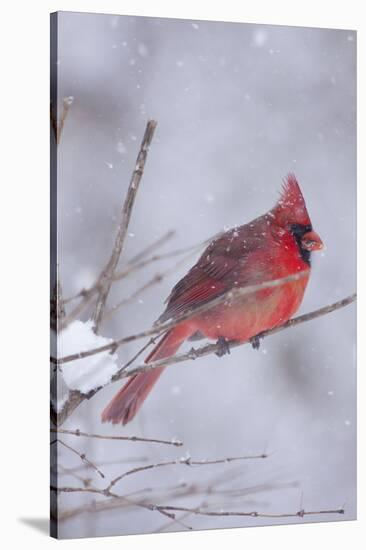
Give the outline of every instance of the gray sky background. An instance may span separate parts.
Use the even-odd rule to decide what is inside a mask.
[[[283,177],[292,170],[299,179],[314,226],[327,247],[324,253],[314,255],[312,275],[300,312],[307,312],[342,298],[354,291],[356,282],[356,33],[352,31],[68,13],[59,13],[59,97],[75,97],[66,121],[58,155],[58,232],[60,272],[65,297],[91,284],[107,259],[115,235],[117,220],[147,120],[154,117],[158,125],[133,213],[122,263],[172,228],[177,234],[161,252],[197,244],[223,229],[249,221],[274,206]],[[298,487],[242,496],[222,506],[226,509],[289,512],[298,510],[301,502],[306,510],[346,507],[345,520],[356,517],[356,416],[355,305],[264,340],[259,353],[244,345],[222,359],[213,356],[167,369],[136,419],[125,428],[100,424],[100,412],[120,385],[110,386],[79,408],[65,427],[100,433],[182,439],[185,443],[183,450],[142,444],[86,441],[73,443],[97,464],[107,460],[128,461],[107,468],[109,477],[136,466],[133,457],[144,456],[150,463],[189,454],[196,459],[274,452],[266,461],[188,469],[183,466],[153,470],[126,479],[123,487],[127,493],[145,487],[164,487],[182,480],[202,480],[235,469],[239,475],[224,487],[248,488],[265,483],[297,482]],[[196,260],[198,253],[107,321],[100,332],[112,338],[148,328],[163,310],[163,302],[176,282]],[[65,537],[152,532],[166,523],[160,515],[134,508],[127,512],[120,510],[85,515],[60,523],[60,535]],[[131,294],[154,275],[176,264],[176,258],[153,264],[115,285],[108,301],[111,306]],[[191,516],[186,521],[196,529],[269,524],[273,521],[250,518],[215,518]],[[59,504],[65,509],[92,500],[89,496],[62,495]],[[77,465],[78,459],[60,447],[60,462],[65,466]],[[141,344],[120,348],[120,361],[128,360]],[[174,502],[189,506],[201,505],[200,496]],[[65,476],[63,484],[78,483]],[[329,515],[320,519],[340,519]]]

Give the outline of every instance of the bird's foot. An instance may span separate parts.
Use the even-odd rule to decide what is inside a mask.
[[[253,348],[254,349],[259,350],[260,346],[260,341],[263,337],[263,333],[259,333],[251,338],[250,337],[250,342]]]
[[[216,343],[218,347],[217,351],[214,353],[219,357],[221,357],[225,355],[226,354],[230,354],[230,348],[229,343],[227,339],[223,337],[219,337]]]

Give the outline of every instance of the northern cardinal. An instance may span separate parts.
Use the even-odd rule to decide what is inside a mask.
[[[284,277],[304,271],[305,275],[298,279],[272,288],[262,289],[244,297],[231,304],[223,303],[183,321],[166,333],[145,360],[146,363],[166,358],[174,354],[185,340],[205,337],[217,340],[222,343],[230,341],[252,341],[253,347],[258,347],[258,335],[264,331],[285,323],[299,308],[308,282],[311,266],[311,252],[324,248],[321,239],[313,229],[299,185],[294,175],[290,173],[285,180],[279,200],[269,212],[244,225],[229,230],[215,238],[202,254],[198,261],[174,287],[167,301],[167,307],[157,321],[162,322],[202,305],[236,287],[241,288]],[[102,421],[125,424],[132,420],[165,368],[159,367],[132,377],[115,396],[102,413]]]

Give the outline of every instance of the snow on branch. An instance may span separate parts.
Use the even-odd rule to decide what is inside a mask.
[[[84,359],[77,365],[73,361],[62,366],[61,373],[63,379],[65,383],[70,390],[78,390],[85,395],[96,387],[104,385],[110,381],[112,377],[118,370],[117,362],[118,358],[117,354],[106,351],[99,354]],[[69,353],[81,346],[85,349],[95,348],[96,345],[103,346],[110,344],[112,340],[103,336],[95,334],[92,321],[83,322],[79,320],[75,320],[66,328],[58,334],[57,342],[58,340],[57,348],[60,353]]]

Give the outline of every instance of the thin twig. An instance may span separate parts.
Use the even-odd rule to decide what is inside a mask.
[[[92,479],[90,478],[85,478],[77,474],[74,468],[67,468],[59,464],[58,467],[60,471],[59,472],[55,471],[55,475],[61,475],[70,476],[79,481],[82,482],[85,487],[90,486]],[[85,465],[86,468],[90,468],[90,465]]]
[[[157,529],[153,532],[156,533],[160,533],[165,531],[174,524],[174,520],[170,520],[170,521],[162,525]],[[181,522],[191,515],[188,511],[187,513],[185,513],[179,518]],[[187,525],[187,527],[189,530],[193,530],[193,527]]]
[[[100,462],[98,466],[106,467],[124,464],[129,464],[137,462],[137,463],[146,462],[149,460],[147,456],[140,456],[142,457],[136,456],[128,457],[124,456],[123,458],[117,458],[113,460],[108,460]],[[79,465],[69,469],[70,472],[75,472],[82,471],[89,468],[87,467],[89,466],[82,464]]]
[[[109,318],[116,313],[118,309],[130,303],[141,294],[146,290],[152,286],[159,283],[163,280],[163,275],[158,273],[157,273],[147,282],[140,287],[128,297],[123,299],[112,307],[112,308],[105,313],[104,318],[105,319]]]
[[[58,522],[62,522],[83,514],[88,513],[95,513],[102,512],[119,508],[129,508],[130,504],[126,502],[119,499],[110,499],[106,500],[93,500],[89,503],[85,503],[81,506],[71,507],[73,508],[67,508],[61,511],[58,511],[57,518]]]
[[[166,461],[162,463],[152,464],[145,466],[132,469],[115,478],[103,489],[97,489],[94,487],[61,487],[50,489],[60,492],[99,492],[106,496],[117,496],[111,493],[111,489],[123,478],[138,472],[144,471],[149,469],[153,469],[165,466],[184,464],[188,466],[201,466],[219,464],[245,460],[260,459],[267,458],[267,455],[262,454],[260,455],[234,457],[230,457],[222,459],[216,459],[192,460],[190,457],[178,459],[173,461]],[[65,443],[66,447],[78,454],[72,447],[68,447]]]
[[[146,259],[142,259],[146,253],[158,248],[174,235],[174,231],[170,230],[155,242],[148,246],[133,257],[129,261],[124,269],[114,274],[113,281],[117,281],[126,277],[136,270],[138,270],[153,262],[180,255],[187,252],[191,252],[183,262],[179,262],[169,270],[161,275],[162,277],[175,269],[189,257],[213,239],[208,239],[200,243],[184,248],[158,255],[154,255]],[[100,284],[100,276],[97,280],[89,289],[84,289],[63,301],[66,304],[77,298],[83,298],[80,302],[66,317],[61,325],[61,329],[65,328],[68,324],[80,316],[80,315],[95,297],[99,290]],[[160,275],[158,274],[140,291],[144,290],[156,282],[160,282]],[[112,313],[112,311],[107,314]]]
[[[176,506],[165,506],[157,505],[156,508],[161,511],[188,512],[197,515],[224,517],[232,516],[262,518],[290,518],[298,517],[303,518],[303,516],[329,514],[344,514],[344,508],[325,510],[311,511],[301,510],[291,513],[263,513],[255,511],[209,511],[196,508],[192,508]]]
[[[132,268],[134,264],[142,259],[146,254],[150,253],[163,245],[175,235],[175,230],[170,230],[161,236],[155,241],[144,248],[134,256],[128,261],[127,266]],[[65,305],[66,304],[78,298],[84,298],[88,296],[93,295],[97,292],[98,288],[99,280],[97,280],[91,287],[87,289],[83,289],[76,294],[64,300]],[[114,280],[116,276],[115,273]]]
[[[130,303],[141,294],[153,286],[160,283],[170,274],[174,272],[182,265],[184,265],[191,256],[197,252],[190,252],[190,253],[171,267],[163,272],[157,273],[148,281],[140,287],[132,294],[128,297],[122,300],[115,305],[108,311],[106,313],[104,317],[107,318],[112,316],[119,308],[124,306]]]
[[[158,256],[153,256],[136,264],[134,260],[141,257],[147,248],[152,248],[162,244],[166,240],[168,236],[172,235],[174,231],[170,231],[156,242],[151,245],[142,251],[129,261],[128,265],[125,270],[120,272],[120,276],[115,275],[112,281],[117,281],[129,275],[136,270],[141,268],[153,261],[166,257],[176,255],[190,250],[189,254],[170,268],[160,273],[156,273],[152,278],[141,286],[131,295],[115,305],[103,315],[104,319],[110,318],[119,308],[124,306],[131,302],[146,290],[163,281],[165,277],[172,273],[182,265],[193,255],[197,253],[197,246],[188,248]],[[98,280],[93,286],[88,289],[84,289],[77,294],[62,302],[65,304],[79,297],[83,298],[76,307],[64,318],[60,327],[61,330],[67,326],[83,312],[97,294],[98,290]]]
[[[83,298],[80,302],[62,321],[60,325],[60,330],[64,329],[73,321],[78,318],[81,314],[91,302],[96,295],[97,291],[97,287],[90,290],[86,290]]]
[[[217,236],[219,234],[215,234],[215,235],[208,239],[199,243],[175,250],[164,253],[154,255],[145,259],[138,263],[131,264],[131,261],[125,268],[120,271],[115,273],[114,280],[118,280],[122,279],[128,275],[133,271],[143,268],[151,263],[174,257],[178,255],[181,255],[189,252],[193,254],[197,252],[199,249],[213,241]]]
[[[132,358],[126,362],[123,366],[118,372],[122,372],[126,370],[135,360],[145,352],[147,348],[154,344],[158,338],[163,334],[161,333],[155,337],[151,337],[149,341],[142,347],[138,350]]]
[[[61,492],[68,493],[75,493],[79,492],[99,494],[106,497],[110,497],[121,500],[126,502],[130,505],[134,505],[146,509],[150,511],[156,511],[165,516],[175,520],[175,514],[167,511],[158,509],[157,505],[151,504],[145,504],[141,502],[135,502],[131,501],[125,497],[114,493],[106,489],[99,489],[95,487],[71,487],[65,486],[59,487],[51,485],[49,490],[61,493]]]
[[[58,487],[51,485],[50,488],[51,491],[60,492],[70,493],[83,492],[88,492],[101,494],[106,496],[104,490],[99,489],[94,487],[72,487],[64,486]]]
[[[129,376],[163,366],[167,366],[189,360],[194,360],[200,357],[215,353],[220,347],[216,344],[208,344],[197,349],[192,348],[188,353],[175,355],[169,358],[147,364],[143,364],[127,371],[124,364],[113,376],[110,382],[111,383]],[[280,326],[262,333],[261,337],[267,337],[281,331],[330,313],[346,306],[352,303],[356,300],[356,294],[352,294],[346,298],[324,307],[303,315],[297,317],[288,321],[284,324]],[[76,390],[71,391],[67,401],[55,420],[60,426],[84,400],[91,398],[103,388],[99,387],[85,395]],[[93,354],[98,353],[101,348],[96,349],[91,352],[83,352],[66,357],[60,360],[65,362]],[[250,343],[248,341],[243,343],[233,342],[228,342],[229,349]],[[103,351],[110,349],[109,345],[104,347]],[[114,344],[118,346],[118,340]],[[132,337],[128,338],[137,339]]]
[[[267,458],[267,455],[261,453],[261,455],[230,457],[222,459],[217,459],[211,460],[207,459],[199,460],[193,460],[189,457],[185,458],[181,458],[174,460],[162,462],[161,463],[151,464],[145,466],[137,467],[126,472],[113,479],[110,483],[107,489],[109,490],[113,487],[120,481],[124,478],[133,474],[148,470],[167,466],[178,465],[194,466],[211,465],[217,464],[228,463],[235,461],[249,460],[256,459],[262,459]]]
[[[123,206],[117,233],[111,256],[101,274],[99,280],[99,292],[93,316],[95,328],[95,332],[98,332],[103,316],[105,304],[112,284],[114,275],[124,244],[136,195],[140,184],[149,149],[157,124],[155,120],[150,120],[147,124],[145,132],[140,148],[125,200]]]
[[[86,513],[90,513],[101,512],[118,508],[128,508],[132,506],[130,501],[126,501],[121,499],[110,498],[107,500],[94,500],[87,504],[88,503],[72,508],[63,510],[58,513],[58,521],[64,521],[76,516]],[[142,495],[141,500],[137,502],[142,504],[148,502],[147,497],[151,495],[153,490],[150,486],[149,488],[141,489],[123,495],[127,498],[138,495]],[[154,491],[155,494],[158,491]]]
[[[149,487],[133,491],[124,495],[127,498],[133,496],[142,495],[143,502],[148,503],[147,498],[154,500],[155,504],[159,504],[162,499],[189,498],[202,495],[206,497],[210,495],[221,496],[229,500],[232,505],[232,499],[257,493],[273,491],[286,488],[293,488],[299,485],[295,483],[266,483],[242,489],[239,495],[236,489],[221,490],[217,487],[230,480],[234,476],[228,476],[228,471],[224,475],[215,476],[208,482],[199,483],[195,482],[191,483],[181,482],[172,486],[155,488]],[[127,507],[131,504],[113,498],[108,500],[92,501],[92,503],[59,512],[58,520],[63,521],[86,512],[101,512],[119,507]],[[203,500],[201,507],[206,503]]]
[[[344,508],[335,509],[308,511],[303,509],[296,512],[274,513],[265,513],[254,511],[211,511],[203,509],[169,505],[144,504],[135,502],[129,503],[153,511],[157,511],[173,519],[177,519],[174,512],[184,512],[197,515],[220,517],[241,517],[264,518],[278,519],[285,518],[302,518],[306,516],[334,514],[345,514]],[[65,486],[61,487],[52,486],[49,488],[53,491],[69,493],[84,492],[100,494],[104,496],[127,500],[126,498],[115,494],[106,489],[99,489],[92,487],[69,487]]]
[[[66,448],[75,454],[87,465],[93,469],[103,478],[105,478],[105,476],[98,468],[95,464],[86,457],[85,453],[81,453],[63,441],[59,439],[57,439],[52,442],[53,443],[57,442],[60,443]]]
[[[80,302],[74,308],[63,320],[59,330],[62,330],[68,326],[72,321],[79,317],[91,302],[95,299],[100,287],[100,275],[97,280],[90,288],[82,290],[75,295],[63,301],[66,304],[78,298],[82,298]],[[129,274],[130,272],[131,274],[134,264],[142,259],[145,254],[161,246],[174,236],[175,232],[171,230],[146,247],[133,257],[129,261],[127,265],[130,266]],[[104,318],[107,316],[104,313]]]
[[[51,428],[50,432],[66,435],[70,435],[78,437],[82,437],[98,439],[107,440],[122,441],[143,442],[156,443],[168,445],[172,445],[178,447],[183,446],[183,442],[179,440],[165,440],[148,438],[133,436],[127,436],[103,435],[83,432],[78,429],[74,430],[70,430],[59,428]]]
[[[274,483],[262,483],[264,484],[244,488],[240,490],[234,489],[221,490],[216,488],[218,484],[215,479],[206,486],[203,483],[201,486],[196,484],[186,485],[188,489],[184,492],[176,495],[179,499],[186,496],[189,497],[201,495],[201,494],[206,497],[212,495],[221,497],[221,500],[216,503],[216,506],[223,507],[227,498],[231,506],[233,504],[232,499],[239,498],[262,492],[268,492],[277,490],[297,487],[298,485],[292,482],[272,484]],[[171,521],[162,526],[154,532],[161,532],[173,525]],[[206,500],[202,500],[198,508],[207,508],[208,504]],[[191,512],[187,512],[179,518],[182,520],[185,519],[191,515]],[[248,505],[258,505],[258,502],[254,501],[251,502],[246,500],[245,503]],[[215,502],[210,499],[210,505],[211,507],[215,506]]]
[[[166,253],[149,257],[140,261],[147,252],[150,252],[163,244],[174,235],[174,231],[171,230],[130,259],[127,265],[122,271],[115,273],[112,281],[118,281],[128,276],[136,270],[140,269],[153,262],[176,256],[188,252],[190,252],[186,259],[178,263],[170,269],[161,274],[162,279],[158,273],[140,292],[144,290],[156,282],[160,282],[170,271],[174,271],[180,264],[185,262],[187,258],[194,254],[205,245],[212,241],[217,235],[200,243],[176,250],[171,251]],[[100,284],[99,276],[97,280],[89,289],[84,289],[64,301],[65,304],[77,298],[82,298],[79,304],[66,316],[59,328],[62,330],[75,319],[79,317],[80,315],[93,300],[98,292]],[[107,313],[110,315],[113,310]],[[104,313],[104,318],[108,315]]]
[[[152,243],[148,245],[139,252],[128,261],[128,266],[132,266],[138,262],[146,256],[151,253],[165,244],[175,236],[176,232],[175,230],[169,230]]]

